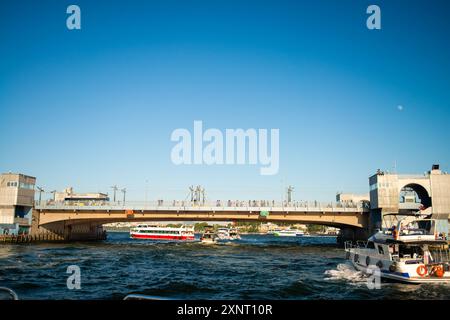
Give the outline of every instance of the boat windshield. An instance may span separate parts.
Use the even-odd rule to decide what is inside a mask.
[[[435,220],[422,217],[414,216],[390,216],[386,221],[385,225],[382,230],[383,234],[390,235],[397,234],[401,236],[435,235]]]

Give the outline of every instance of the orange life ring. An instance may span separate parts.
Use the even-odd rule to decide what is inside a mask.
[[[444,276],[444,271],[442,267],[440,266],[436,266],[434,270],[434,274],[438,277],[441,278]]]
[[[426,275],[428,272],[428,270],[426,266],[424,265],[419,265],[421,266],[417,267],[416,271],[418,275],[422,277]]]

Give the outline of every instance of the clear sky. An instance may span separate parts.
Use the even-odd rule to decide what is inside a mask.
[[[368,193],[368,177],[378,169],[392,170],[395,162],[400,173],[421,173],[440,162],[442,170],[450,170],[450,59],[450,1],[365,1],[361,0],[329,1],[168,0],[152,1],[43,1],[1,0],[0,6],[0,172],[14,171],[36,176],[39,184],[48,191],[73,186],[76,191],[110,191],[113,184],[127,188],[129,199],[143,200],[147,189],[149,198],[185,198],[189,184],[203,184],[211,199],[281,199],[284,186],[295,185],[294,199],[333,200],[337,191]],[[172,130],[179,128],[193,129],[193,120],[202,120],[205,128],[263,128],[280,130],[280,170],[276,176],[260,176],[258,166],[175,166],[170,159]],[[66,29],[66,7],[71,4],[80,5],[82,30]],[[382,30],[368,30],[366,9],[372,3],[381,7]]]

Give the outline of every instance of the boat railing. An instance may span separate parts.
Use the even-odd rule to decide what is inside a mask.
[[[344,243],[344,247],[346,250],[349,249],[366,249],[368,245],[368,243],[367,241],[363,241],[359,240],[355,242],[351,241],[345,241]]]
[[[435,234],[426,229],[420,228],[405,228],[407,229],[402,229],[400,232],[400,236],[407,235],[433,235]]]
[[[449,249],[432,249],[430,250],[431,258],[432,258],[430,262],[433,264],[443,264],[441,263],[449,264],[450,262],[450,253]]]

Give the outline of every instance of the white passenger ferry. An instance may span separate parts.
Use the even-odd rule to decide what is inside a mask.
[[[276,236],[283,237],[301,237],[307,235],[303,231],[295,229],[286,229],[284,230],[276,230],[272,233]]]
[[[359,242],[355,245],[350,242],[345,243],[346,258],[350,260],[355,268],[360,271],[371,274],[378,268],[382,277],[388,279],[411,283],[450,282],[450,254],[446,233],[437,233],[436,228],[437,220],[430,219],[418,215],[397,217],[397,224],[390,228],[385,228],[369,238],[367,242]]]
[[[172,240],[187,241],[194,240],[194,227],[192,226],[170,227],[165,227],[157,226],[142,224],[130,230],[130,238],[137,239],[163,240]]]

